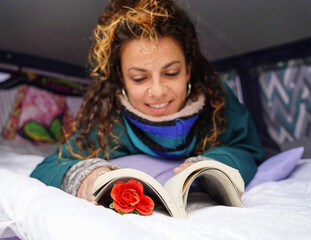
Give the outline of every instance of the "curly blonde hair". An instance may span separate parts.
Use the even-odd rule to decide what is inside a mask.
[[[89,52],[90,74],[92,80],[87,91],[84,96],[82,104],[75,119],[64,131],[62,143],[66,143],[73,134],[80,131],[75,141],[80,149],[78,153],[73,153],[68,143],[68,149],[78,158],[88,158],[93,157],[104,151],[108,160],[110,151],[114,151],[108,147],[109,139],[117,143],[119,139],[112,131],[112,127],[120,121],[120,111],[121,105],[118,96],[123,86],[118,74],[120,68],[120,52],[124,43],[134,39],[148,39],[152,42],[157,43],[158,39],[165,36],[171,37],[179,42],[184,52],[187,63],[191,63],[191,77],[192,91],[190,97],[196,100],[199,94],[204,94],[206,98],[205,108],[199,119],[199,126],[206,126],[206,122],[210,123],[210,128],[206,130],[207,134],[201,136],[196,148],[196,154],[201,154],[207,149],[220,144],[219,136],[225,127],[224,107],[225,103],[225,92],[219,77],[215,72],[210,64],[201,52],[194,26],[185,12],[175,4],[173,0],[111,0],[103,13],[99,18],[99,23],[95,26],[93,34],[93,43]],[[98,131],[97,138],[98,145],[88,136],[95,127]],[[86,150],[90,155],[81,157],[80,150]]]

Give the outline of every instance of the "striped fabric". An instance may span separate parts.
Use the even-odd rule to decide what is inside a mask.
[[[123,119],[129,136],[133,143],[138,149],[147,154],[156,157],[171,159],[177,159],[186,156],[191,153],[194,149],[196,141],[197,120],[200,113],[194,113],[189,116],[179,118],[167,121],[155,122],[141,118],[128,110],[123,106],[122,109]]]

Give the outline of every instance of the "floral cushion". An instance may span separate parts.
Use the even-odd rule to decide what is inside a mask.
[[[73,119],[81,103],[81,96],[85,89],[85,83],[83,79],[70,81],[66,79],[54,78],[50,78],[37,75],[28,71],[21,70],[10,74],[8,79],[2,79],[0,83],[0,132],[3,138],[8,139],[27,141],[37,145],[44,143],[50,143],[57,142],[60,138],[62,125],[67,123]]]
[[[45,143],[50,143],[57,142],[61,136],[61,129],[63,124],[69,121],[74,117],[75,113],[71,112],[68,106],[67,99],[68,97],[52,93],[46,90],[40,89],[39,88],[25,85],[19,85],[15,99],[7,119],[1,133],[3,137],[8,139],[23,140],[29,141],[34,144]]]

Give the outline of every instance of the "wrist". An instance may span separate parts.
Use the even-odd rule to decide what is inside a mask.
[[[95,170],[99,168],[101,168],[108,170],[112,170],[120,168],[119,166],[103,159],[95,158],[91,159],[89,159],[81,161],[71,167],[66,173],[63,179],[62,184],[62,189],[68,193],[73,194],[71,195],[77,196],[78,191],[84,179],[91,173]],[[97,171],[101,171],[102,170],[97,170]]]

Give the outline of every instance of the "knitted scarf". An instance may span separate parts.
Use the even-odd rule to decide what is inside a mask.
[[[203,95],[199,97],[197,101],[193,102],[188,100],[184,108],[170,116],[158,117],[149,116],[140,112],[133,107],[127,99],[120,95],[122,106],[121,110],[126,129],[131,140],[136,147],[141,151],[151,156],[169,159],[176,159],[188,156],[194,149],[196,144],[197,120],[201,111],[204,106],[205,98]]]

